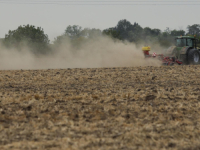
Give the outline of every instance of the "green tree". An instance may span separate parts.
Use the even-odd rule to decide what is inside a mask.
[[[121,20],[120,20],[116,26],[117,27],[110,28],[103,30],[103,33],[107,35],[112,36],[114,38],[116,38],[120,40],[126,40],[130,42],[136,42],[141,39],[142,31],[143,33],[143,28],[137,23],[132,24],[128,21],[125,19]]]
[[[124,20],[120,20],[117,25],[116,28],[117,30],[123,33],[124,32],[130,31],[132,28],[133,27],[131,23],[125,19]]]
[[[160,36],[161,32],[161,30],[157,29],[152,29],[148,27],[145,27],[143,30],[142,34],[141,41],[145,42],[146,45],[151,45],[152,43],[156,43],[158,40],[158,36]]]
[[[119,39],[124,40],[128,40],[129,42],[129,38],[131,34],[130,31],[133,31],[133,26],[130,22],[125,19],[124,20],[120,20],[115,28],[117,32],[121,33],[119,35]]]
[[[190,26],[189,24],[187,28],[188,32],[187,34],[193,35],[200,36],[200,24],[195,24]]]
[[[19,50],[23,48],[25,46],[27,46],[33,53],[38,54],[42,54],[47,53],[49,49],[48,50],[49,42],[48,35],[44,34],[43,28],[39,27],[36,28],[36,27],[32,25],[22,25],[24,26],[20,26],[15,30],[10,31],[9,29],[8,34],[5,35],[4,44],[9,47],[13,47],[19,49]]]
[[[98,29],[92,28],[94,29],[85,28],[85,29],[81,31],[80,36],[87,38],[96,38],[102,35],[102,33],[100,29]]]
[[[54,47],[64,46],[68,46],[66,45],[73,47],[73,50],[79,50],[83,44],[90,40],[91,39],[97,38],[102,35],[102,34],[101,30],[93,28],[93,29],[88,28],[82,29],[82,27],[77,25],[70,25],[66,28],[65,33],[59,36],[54,39]]]
[[[148,27],[145,27],[143,31],[144,36],[152,36],[152,29]]]
[[[142,39],[143,28],[137,23],[135,22],[132,27],[131,33],[130,31],[129,34],[129,41],[132,42],[136,42]]]
[[[143,37],[149,36],[152,37],[159,36],[161,34],[161,30],[159,29],[152,29],[148,27],[145,27],[143,30]]]
[[[69,40],[69,37],[64,34],[59,36],[56,37],[56,39],[55,37],[53,42],[54,44],[55,45],[57,46],[62,44],[62,42],[66,42],[64,41]]]
[[[159,36],[161,34],[161,30],[159,29],[152,29],[152,35],[155,36]]]
[[[72,25],[74,26],[69,25],[66,29],[65,31],[65,35],[66,35],[71,38],[75,38],[81,36],[82,29],[83,28],[77,25]]]
[[[184,36],[185,35],[185,31],[183,30],[172,30],[171,32],[171,36],[182,36],[180,35]]]
[[[158,38],[158,41],[160,45],[164,47],[168,47],[174,44],[174,38],[171,34],[172,32],[170,28],[168,27],[163,31],[165,32],[162,32]]]
[[[116,37],[116,39],[120,39],[120,32],[118,31],[114,28],[110,28],[103,30],[103,34],[106,35],[107,35],[115,39]]]

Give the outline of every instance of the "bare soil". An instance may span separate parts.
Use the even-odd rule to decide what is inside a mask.
[[[168,149],[191,150],[200,149],[200,66],[175,66],[171,67],[165,66],[160,67],[105,68],[97,69],[75,69],[41,70],[30,70],[0,71],[0,149],[103,149]]]

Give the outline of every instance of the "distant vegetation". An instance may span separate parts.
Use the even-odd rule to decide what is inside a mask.
[[[23,25],[25,26],[20,26],[15,30],[10,31],[9,29],[8,34],[5,35],[4,44],[6,46],[9,48],[14,48],[20,50],[27,47],[29,50],[35,54],[45,54],[48,52],[49,48],[49,42],[48,35],[46,35],[41,27],[36,27],[32,25]]]
[[[20,50],[27,46],[32,53],[37,54],[46,54],[57,49],[54,49],[59,46],[66,41],[70,41],[71,45],[78,49],[80,48],[81,44],[89,40],[103,36],[108,36],[116,40],[126,41],[137,44],[145,44],[147,45],[158,44],[163,47],[167,47],[173,44],[174,36],[187,35],[196,35],[200,40],[200,24],[188,25],[186,31],[182,29],[176,30],[177,29],[172,30],[167,27],[166,30],[162,31],[159,29],[154,29],[147,27],[143,28],[137,23],[131,24],[128,20],[124,19],[125,20],[120,20],[116,26],[108,28],[102,31],[98,29],[83,28],[77,25],[71,25],[67,27],[63,34],[55,38],[52,45],[49,44],[49,40],[48,35],[44,33],[43,29],[40,27],[36,27],[32,25],[28,25],[20,26],[15,30],[11,31],[10,29],[3,40],[4,45],[9,48],[15,48]],[[0,38],[0,42],[2,41]]]
[[[177,30],[176,29],[172,30],[167,27],[163,32],[159,29],[152,29],[148,27],[143,28],[137,23],[131,24],[129,21],[125,20],[120,20],[116,26],[103,30],[103,33],[117,39],[124,40],[126,40],[130,42],[139,43],[146,43],[147,45],[150,43],[159,43],[161,46],[166,47],[170,46],[173,42],[174,40],[174,36],[178,36],[183,35],[181,36],[188,35],[196,35],[200,40],[200,24],[195,24],[187,27],[187,32],[181,29]]]

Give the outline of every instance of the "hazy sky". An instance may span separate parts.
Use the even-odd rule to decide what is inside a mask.
[[[150,5],[146,6],[142,5],[94,5],[80,5],[63,5],[41,4],[13,4],[12,2],[6,3],[2,3],[3,0],[0,0],[0,38],[3,38],[8,31],[16,29],[20,25],[24,25],[29,24],[42,27],[44,31],[49,37],[51,41],[57,36],[62,34],[68,25],[79,25],[83,27],[96,28],[103,29],[116,26],[117,22],[122,19],[126,19],[132,23],[137,22],[143,27],[159,28],[159,29],[163,30],[167,27],[170,27],[170,29],[178,29],[180,28],[186,30],[187,25],[200,24],[200,9],[200,5]],[[196,1],[195,4],[200,4],[200,1]],[[28,1],[18,0],[23,3]]]

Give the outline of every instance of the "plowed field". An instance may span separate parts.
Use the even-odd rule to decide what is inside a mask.
[[[164,66],[160,67],[144,67],[122,68],[84,69],[39,70],[0,71],[0,149],[103,149],[170,149],[191,150],[200,149],[200,66],[177,66],[169,67]]]

